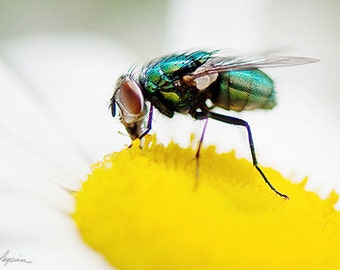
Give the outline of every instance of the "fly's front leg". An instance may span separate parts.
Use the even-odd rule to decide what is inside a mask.
[[[138,139],[141,140],[145,135],[149,133],[152,127],[153,110],[153,106],[151,105],[148,117],[147,127],[145,131],[140,135],[139,135]],[[129,147],[130,149],[132,146],[132,144],[130,144]]]
[[[249,124],[245,121],[241,119],[229,116],[219,114],[212,112],[208,111],[210,112],[197,112],[195,116],[196,119],[203,119],[210,118],[226,123],[234,125],[237,125],[245,127],[247,129],[248,137],[249,144],[251,152],[253,164],[258,171],[259,172],[266,183],[275,193],[282,197],[286,199],[290,198],[286,195],[278,191],[269,181],[259,166],[257,161],[254,144],[251,131]]]
[[[153,107],[151,104],[149,113],[148,118],[147,127],[145,131],[138,137],[140,140],[147,134],[149,133],[152,127],[153,110]]]

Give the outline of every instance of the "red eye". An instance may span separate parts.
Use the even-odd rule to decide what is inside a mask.
[[[139,87],[135,82],[131,81],[126,81],[121,85],[120,90],[121,88],[120,95],[120,100],[127,111],[132,114],[139,114],[143,109],[143,102],[144,98],[141,92]]]

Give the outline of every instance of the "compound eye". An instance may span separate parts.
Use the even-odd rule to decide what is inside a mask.
[[[137,115],[138,114],[143,110],[144,98],[142,93],[139,87],[134,81],[129,80],[124,82],[123,82],[120,88],[120,100],[125,109],[131,114]]]

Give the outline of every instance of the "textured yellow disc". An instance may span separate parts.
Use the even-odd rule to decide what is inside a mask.
[[[132,147],[105,157],[103,161],[93,165],[92,172],[76,194],[76,207],[73,217],[85,242],[102,255],[116,268],[122,270],[188,270],[265,269],[340,269],[340,212],[334,210],[334,204],[339,197],[333,192],[327,200],[322,200],[315,194],[304,190],[305,181],[299,184],[293,184],[275,171],[267,168],[263,169],[273,185],[280,191],[289,195],[290,200],[285,200],[270,190],[251,163],[243,159],[236,159],[234,153],[217,154],[212,146],[201,151],[198,188],[194,191],[196,170],[195,151],[191,148],[183,149],[173,143],[166,147],[156,143],[155,137],[147,137],[143,149],[139,149],[139,141],[135,142]]]

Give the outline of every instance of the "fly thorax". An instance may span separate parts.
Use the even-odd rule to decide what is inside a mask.
[[[164,100],[164,103],[169,105],[173,110],[182,113],[187,113],[189,110],[193,102],[194,96],[193,90],[187,89],[184,91],[169,91],[171,92],[165,91],[159,91],[160,94]]]
[[[176,104],[182,101],[180,97],[176,92],[172,92],[160,91],[160,93],[166,101],[172,104]]]

